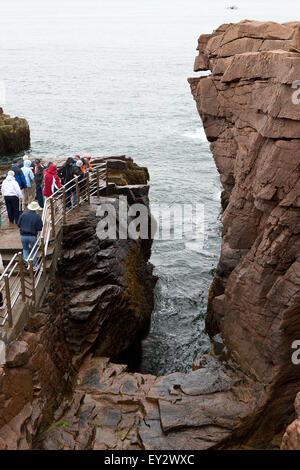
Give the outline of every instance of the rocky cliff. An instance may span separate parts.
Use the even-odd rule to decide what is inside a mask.
[[[67,449],[85,448],[102,449],[196,449],[279,448],[284,429],[295,417],[293,402],[300,387],[300,369],[292,360],[292,342],[300,338],[300,264],[299,169],[300,105],[294,104],[292,83],[300,77],[300,57],[293,39],[298,22],[284,25],[244,21],[235,25],[223,25],[211,34],[200,36],[198,44],[199,55],[195,62],[195,71],[211,70],[210,75],[189,80],[224,189],[222,200],[224,212],[222,219],[224,226],[220,259],[210,291],[206,327],[212,339],[214,354],[199,358],[194,365],[194,371],[187,374],[176,373],[163,377],[128,373],[125,366],[111,364],[108,359],[88,357],[78,375],[75,387],[76,395],[57,416],[57,421],[44,435],[41,446],[46,449],[56,448]],[[283,441],[284,449],[299,445],[299,419],[288,428]],[[84,429],[89,429],[90,440],[87,444],[79,427],[85,409]]]
[[[28,123],[25,119],[16,117],[12,118],[8,115],[4,114],[2,108],[0,108],[0,156],[5,155],[12,153],[16,153],[20,151],[28,149],[30,145],[30,132]]]
[[[0,370],[0,449],[25,449],[32,448],[38,432],[42,433],[66,405],[73,391],[74,379],[85,356],[89,353],[107,355],[113,358],[118,356],[148,327],[153,307],[153,290],[156,280],[152,273],[152,266],[149,261],[152,239],[101,239],[98,235],[98,225],[105,216],[98,211],[105,204],[111,204],[115,209],[119,221],[118,203],[120,197],[127,197],[128,208],[136,203],[149,207],[147,178],[148,174],[145,168],[140,168],[130,159],[110,159],[108,166],[111,179],[122,178],[124,184],[129,182],[137,184],[117,186],[111,182],[109,186],[110,196],[92,199],[90,206],[86,205],[70,214],[63,231],[63,244],[58,269],[50,291],[41,309],[30,318],[21,337],[8,345],[6,363]]]
[[[220,260],[210,291],[206,326],[211,338],[220,333],[224,343],[223,357],[246,376],[252,379],[262,392],[257,407],[261,410],[256,419],[257,432],[251,440],[258,443],[281,431],[285,423],[293,418],[293,402],[300,387],[300,366],[292,363],[292,342],[300,339],[300,108],[297,91],[300,69],[299,23],[278,24],[244,21],[237,24],[224,24],[211,34],[200,36],[198,43],[199,54],[195,61],[195,71],[211,70],[211,75],[189,79],[192,91],[224,189],[225,210],[222,217],[224,227]]]
[[[299,399],[296,400],[296,416],[293,403],[300,388],[300,367],[292,362],[292,342],[300,339],[299,189],[300,113],[292,83],[300,78],[300,57],[295,33],[298,22],[284,25],[244,21],[238,24],[223,25],[211,34],[200,36],[195,70],[210,70],[212,74],[189,80],[224,189],[222,200],[224,211],[222,219],[224,226],[220,259],[210,291],[206,326],[214,347],[212,353],[196,360],[193,371],[186,374],[176,373],[161,377],[128,372],[126,365],[112,363],[109,358],[119,354],[147,323],[152,306],[151,288],[154,282],[148,262],[149,244],[99,241],[95,239],[96,212],[83,212],[66,227],[64,249],[55,288],[44,309],[30,319],[21,342],[11,345],[7,364],[0,374],[0,445],[4,448],[77,449],[198,449],[279,448],[284,429],[289,424],[282,443],[282,448],[299,448]],[[144,187],[135,190],[125,185],[118,195],[127,193],[131,201],[148,199]],[[113,175],[115,183],[132,183],[134,168],[130,163],[126,176],[116,169]],[[138,184],[142,183],[144,172],[140,170]]]

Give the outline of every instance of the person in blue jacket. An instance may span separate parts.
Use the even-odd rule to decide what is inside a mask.
[[[35,189],[34,178],[34,174],[31,168],[31,161],[29,160],[24,160],[24,165],[21,169],[21,171],[25,177],[27,188],[23,189],[24,199],[24,204],[27,205],[35,199]]]
[[[29,155],[24,155],[23,157],[23,161],[19,164],[18,165],[19,168],[23,168],[26,160],[27,162],[28,160],[30,161],[29,157],[27,156]],[[33,162],[31,162],[31,166],[33,173],[35,170],[35,166]]]
[[[10,170],[14,171],[15,175],[15,179],[18,183],[20,187],[21,190],[27,188],[26,180],[24,175],[21,169],[19,168],[17,160],[13,160]],[[6,175],[7,177],[7,174]]]

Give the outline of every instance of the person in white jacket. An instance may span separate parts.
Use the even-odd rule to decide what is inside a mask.
[[[8,216],[10,224],[17,223],[19,218],[19,212],[20,202],[23,198],[23,195],[19,185],[14,177],[15,175],[14,171],[9,171],[7,175],[2,184],[1,191],[5,201]]]
[[[27,205],[31,203],[34,200],[35,196],[35,191],[34,174],[31,167],[32,163],[28,158],[24,160],[24,164],[21,170],[24,175],[26,182],[27,188],[23,189],[24,199],[24,204]]]

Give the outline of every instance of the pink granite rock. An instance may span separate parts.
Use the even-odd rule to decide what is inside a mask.
[[[255,430],[249,442],[266,441],[285,427],[293,415],[293,401],[300,386],[300,369],[291,361],[293,340],[300,339],[300,264],[300,171],[300,106],[293,99],[292,81],[300,79],[300,53],[289,52],[290,44],[299,23],[278,24],[244,21],[233,25],[223,25],[209,36],[199,36],[198,48],[202,66],[207,63],[212,75],[188,80],[220,175],[220,179],[229,201],[222,218],[224,229],[220,260],[211,290],[206,325],[211,337],[220,331],[225,344],[227,360],[264,387],[260,405],[261,409],[260,426]],[[298,433],[298,421],[292,425],[293,434]],[[292,446],[298,445],[296,437]]]
[[[25,341],[12,341],[7,348],[6,359],[6,366],[11,368],[14,367],[19,367],[25,365],[29,358],[30,357],[28,345]]]

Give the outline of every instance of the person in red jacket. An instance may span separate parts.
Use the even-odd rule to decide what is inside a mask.
[[[60,180],[57,174],[57,169],[56,165],[52,164],[44,171],[44,187],[43,194],[45,197],[49,197],[60,188],[62,187]]]

